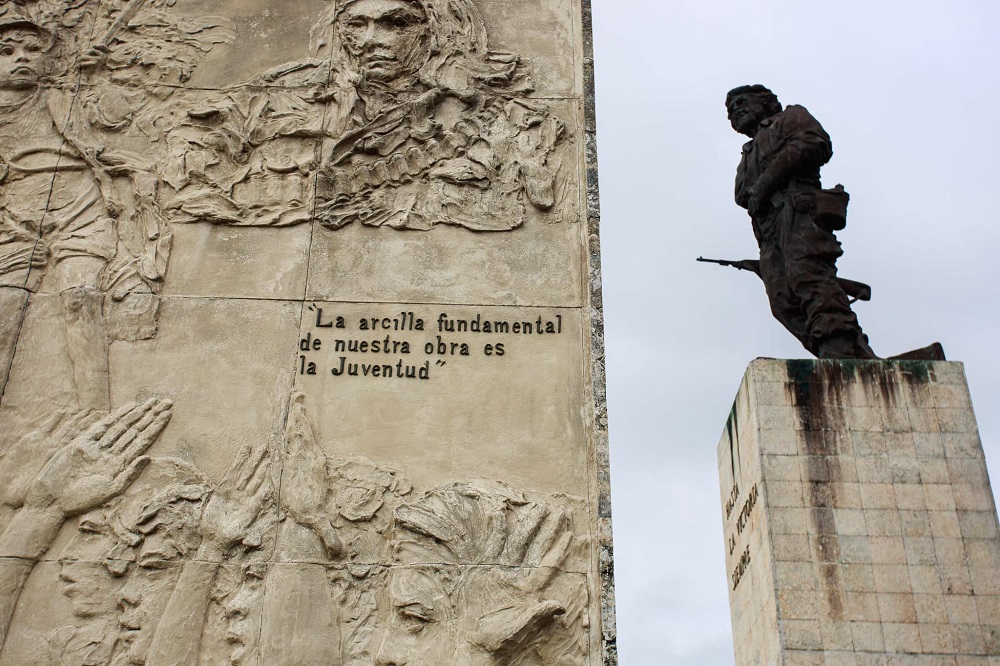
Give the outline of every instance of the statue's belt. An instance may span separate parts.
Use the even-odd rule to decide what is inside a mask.
[[[322,188],[322,196],[329,201],[347,201],[359,193],[386,185],[395,186],[408,182],[425,173],[438,162],[455,157],[479,135],[470,124],[461,123],[452,130],[445,131],[437,138],[431,138],[403,150],[367,163],[345,167],[327,168],[326,181]]]

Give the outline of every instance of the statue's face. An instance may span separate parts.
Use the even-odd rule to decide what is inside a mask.
[[[760,95],[752,94],[734,96],[727,104],[728,116],[734,130],[742,134],[752,137],[761,121],[767,117],[765,107]]]
[[[338,17],[337,24],[346,51],[354,67],[365,81],[388,85],[398,82],[417,72],[429,55],[430,34],[427,17],[418,5],[402,0],[357,0],[346,7]]]
[[[15,89],[28,89],[36,87],[45,71],[48,57],[46,53],[50,45],[49,39],[41,33],[25,27],[17,27],[0,32],[0,88]]]

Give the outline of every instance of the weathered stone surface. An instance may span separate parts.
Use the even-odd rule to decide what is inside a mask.
[[[0,4],[0,666],[291,664],[361,665],[616,664],[602,324],[588,6],[574,0],[17,0]],[[980,529],[979,517],[970,513],[954,529]],[[959,396],[942,396],[942,411],[961,408]],[[974,497],[956,492],[954,502],[978,510]],[[958,437],[941,446],[966,451],[970,443]]]
[[[450,480],[461,474],[488,478],[493,470],[510,466],[505,478],[520,487],[541,487],[554,482],[565,492],[585,497],[588,486],[588,449],[584,416],[573,408],[573,396],[584,392],[583,351],[578,346],[582,322],[577,309],[417,306],[404,312],[391,305],[364,305],[317,302],[304,319],[300,337],[321,348],[298,356],[300,370],[305,362],[306,374],[297,373],[294,380],[315,420],[322,440],[338,455],[364,455],[375,448],[383,450],[407,475],[425,487]],[[504,333],[451,332],[462,327],[510,329]],[[317,316],[328,324],[343,316],[345,329],[316,327]],[[425,331],[393,330],[397,321],[402,329],[423,322]],[[370,327],[374,317],[376,330],[358,330],[362,319]],[[308,375],[308,363],[318,363],[317,375]],[[540,317],[543,330],[551,325],[552,333],[537,333]],[[350,353],[367,345],[368,352]],[[401,350],[386,354],[385,348]],[[559,451],[558,457],[544,452]]]
[[[349,300],[350,294],[374,302],[415,302],[579,306],[583,297],[578,277],[584,266],[578,243],[579,225],[541,224],[530,237],[505,234],[488,244],[460,229],[436,228],[428,232],[387,238],[381,229],[355,225],[334,231],[319,228],[315,231],[316,243],[309,269],[308,298]],[[466,275],[477,275],[475,282],[465,279]]]
[[[301,259],[307,256],[312,239],[312,230],[306,225],[280,229],[261,227],[236,230],[226,226],[208,225],[178,225],[174,231],[174,252],[171,261],[171,279],[164,284],[165,295],[261,299],[301,300],[305,292],[310,263]]]
[[[1000,656],[995,613],[1000,573],[1000,538],[995,507],[961,364],[917,361],[783,361],[758,359],[748,369],[718,448],[736,659],[738,664],[985,663]]]

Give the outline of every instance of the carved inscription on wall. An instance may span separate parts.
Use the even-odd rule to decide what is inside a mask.
[[[739,592],[754,597],[763,581],[754,581],[753,570],[760,567],[763,532],[757,529],[760,512],[759,504],[762,484],[759,478],[759,463],[745,453],[757,435],[754,431],[747,432],[740,429],[740,413],[747,408],[747,404],[738,400],[734,405],[719,447],[720,457],[720,478],[723,484],[722,506],[727,569],[729,581],[730,594]],[[745,586],[749,578],[750,588]]]
[[[475,356],[499,359],[516,352],[517,347],[543,337],[563,335],[563,314],[548,312],[512,319],[500,319],[478,312],[468,318],[451,316],[446,312],[404,310],[391,316],[363,314],[357,318],[331,312],[330,307],[311,303],[307,309],[315,315],[312,327],[298,343],[297,372],[301,375],[331,374],[339,378],[362,377],[429,380],[436,375],[432,370]]]
[[[594,498],[585,238],[578,11],[560,0],[465,0],[8,0],[0,3],[0,666],[434,665],[591,665],[599,663]]]
[[[735,563],[730,576],[730,580],[733,590],[737,589],[751,562],[750,530],[748,526],[757,504],[758,498],[757,484],[755,482],[744,497],[740,492],[739,484],[734,485],[725,507],[727,521],[727,557]]]

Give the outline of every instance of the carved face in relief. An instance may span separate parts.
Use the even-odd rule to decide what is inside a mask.
[[[442,664],[469,665],[457,660],[459,641],[453,605],[434,570],[412,569],[399,569],[390,574],[389,594],[391,615],[376,657],[376,666],[438,666]]]
[[[104,524],[94,520],[90,514],[82,518],[78,529],[64,551],[59,576],[60,590],[69,602],[73,614],[78,618],[94,618],[114,615],[117,603],[117,592],[122,582],[121,574],[127,569],[127,563],[106,559],[114,544],[114,540],[108,533]]]
[[[113,612],[115,608],[114,579],[102,566],[93,563],[75,562],[66,562],[62,564],[59,576],[63,595],[69,600],[74,616],[82,618],[98,617]]]
[[[190,499],[197,496],[197,491],[187,497],[181,491],[162,504],[144,512],[136,527],[144,535],[136,556],[136,567],[120,591],[118,599],[121,650],[126,650],[129,664],[144,664],[161,618],[179,577],[182,566],[181,562],[195,551],[200,539],[197,520],[200,501]]]
[[[0,29],[0,88],[15,89],[28,89],[36,87],[46,72],[48,64],[48,51],[52,45],[51,39],[45,34],[27,24],[17,24]]]
[[[427,16],[418,4],[401,0],[357,0],[345,7],[338,17],[337,24],[345,49],[354,68],[364,81],[385,86],[408,83],[408,79],[413,76],[426,61],[429,54],[430,34]]]
[[[119,623],[121,631],[121,645],[127,652],[128,664],[144,664],[155,634],[156,627],[168,601],[179,573],[179,566],[173,566],[161,561],[142,561],[119,593],[118,603],[120,612]]]
[[[263,594],[263,585],[266,571],[263,565],[253,564],[245,568],[243,579],[223,605],[226,630],[225,638],[231,649],[228,663],[236,665],[254,661],[253,649],[260,631],[261,617],[258,608]]]
[[[550,663],[536,653],[537,642],[547,631],[552,618],[563,611],[562,606],[554,602],[539,602],[530,595],[515,589],[506,578],[508,572],[492,571],[485,567],[462,571],[450,568],[419,567],[397,569],[389,575],[389,601],[391,614],[375,659],[376,666],[507,666]]]

